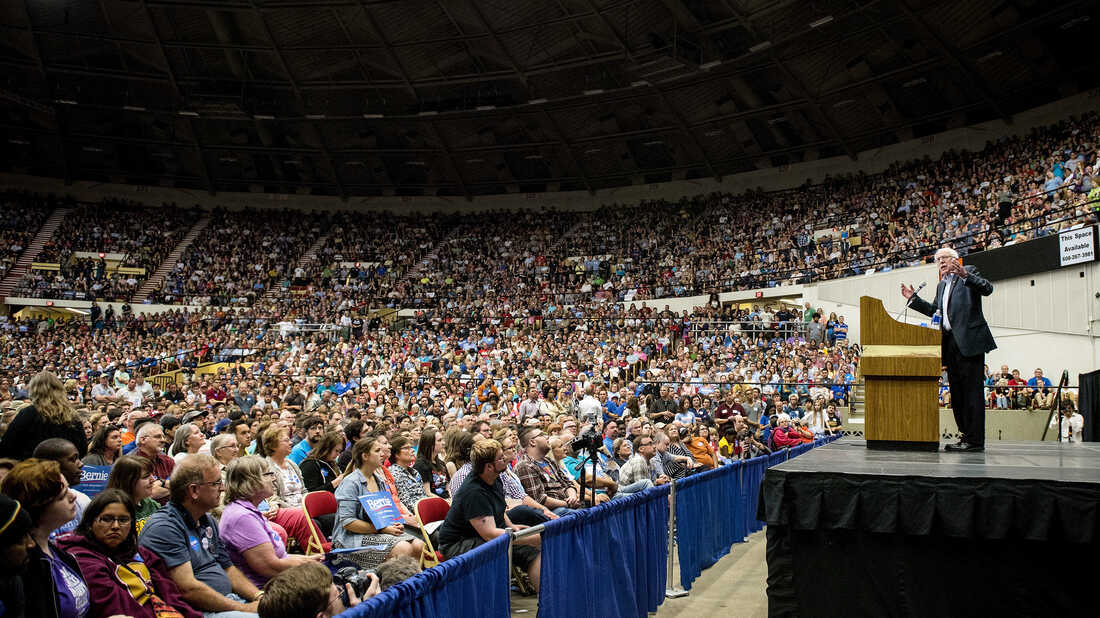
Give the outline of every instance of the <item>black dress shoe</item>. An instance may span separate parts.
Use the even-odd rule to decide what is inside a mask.
[[[951,452],[979,452],[984,451],[984,445],[977,445],[964,442],[960,442],[955,444],[949,444],[945,446],[945,450]]]

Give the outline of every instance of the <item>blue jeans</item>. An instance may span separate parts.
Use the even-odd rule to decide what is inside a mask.
[[[576,510],[564,506],[553,509],[552,508],[552,512],[560,517],[573,513]]]
[[[654,483],[649,479],[643,479],[627,485],[619,487],[619,488],[615,495],[615,498],[626,497],[643,491],[650,488],[654,487]]]
[[[233,611],[211,612],[203,612],[205,618],[254,618],[258,615],[256,613],[239,611]],[[231,593],[225,596],[231,600],[242,603],[247,603],[244,599],[234,593]]]

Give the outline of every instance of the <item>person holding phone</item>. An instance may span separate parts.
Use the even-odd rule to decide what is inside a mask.
[[[942,358],[947,371],[953,413],[962,437],[958,443],[945,445],[945,450],[955,452],[984,451],[985,431],[984,368],[985,354],[997,348],[982,311],[982,297],[992,295],[993,285],[981,276],[974,266],[964,266],[956,251],[946,246],[936,251],[934,258],[940,277],[934,301],[930,303],[917,296],[912,286],[901,285],[901,292],[913,309],[932,318],[938,311],[941,316],[941,338]]]

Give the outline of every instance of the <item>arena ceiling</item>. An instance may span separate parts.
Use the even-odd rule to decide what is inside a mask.
[[[192,189],[336,195],[476,195],[600,188],[725,175],[864,150],[1014,113],[1098,85],[1094,36],[1100,3],[1081,0],[426,0],[11,0],[0,4],[2,170],[63,178],[183,187]]]

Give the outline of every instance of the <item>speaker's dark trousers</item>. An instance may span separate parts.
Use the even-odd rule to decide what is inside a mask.
[[[971,445],[984,446],[985,436],[984,360],[985,354],[964,357],[950,332],[944,332],[942,344],[943,361],[947,369],[952,408],[957,426],[963,435],[963,441]]]

